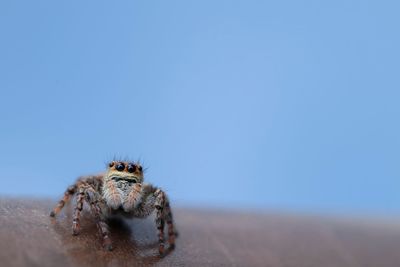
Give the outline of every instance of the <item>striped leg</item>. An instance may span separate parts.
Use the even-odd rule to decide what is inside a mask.
[[[95,217],[96,221],[96,224],[103,241],[103,245],[105,249],[109,251],[113,249],[111,241],[109,235],[108,225],[106,223],[104,217],[101,212],[101,209],[99,205],[98,199],[96,196],[97,192],[91,187],[87,186],[85,191],[86,199],[90,206],[92,212]]]
[[[168,228],[168,241],[170,245],[170,249],[174,249],[175,245],[176,232],[173,223],[173,218],[170,206],[169,201],[165,193],[161,190],[149,184],[143,184],[143,198],[145,201],[140,203],[135,211],[135,217],[144,217],[156,210],[156,220],[155,220],[158,231],[159,243],[159,252],[162,257],[165,253],[165,249],[164,232],[165,222],[167,222]]]
[[[69,186],[65,192],[63,197],[56,206],[50,214],[51,217],[55,217],[62,209],[64,206],[70,199],[74,194],[76,190],[76,183],[75,185]]]
[[[172,212],[170,206],[168,199],[166,202],[164,214],[165,214],[165,219],[167,223],[168,229],[168,241],[170,249],[174,249],[175,247],[175,240],[176,234],[174,229]]]
[[[164,211],[165,201],[165,196],[164,192],[159,189],[157,189],[154,193],[155,197],[156,195],[155,207],[157,211],[156,214],[156,225],[158,230],[159,244],[159,254],[162,255],[164,254],[164,246],[165,248],[164,241],[164,229],[165,223],[163,211]]]
[[[159,231],[159,251],[161,255],[164,253],[164,226],[166,220],[168,227],[168,241],[170,250],[175,248],[175,241],[176,233],[174,229],[172,212],[170,206],[169,201],[164,192],[159,189],[157,189],[154,194],[156,196],[155,207],[157,209],[156,220],[157,227]]]
[[[161,207],[157,207],[156,220],[156,225],[158,230],[159,246],[159,254],[162,255],[164,254],[164,249],[164,228],[165,222],[163,218],[163,212]]]
[[[80,216],[83,206],[84,199],[85,195],[85,189],[84,187],[80,187],[79,190],[74,211],[73,218],[73,223],[72,227],[73,235],[78,235],[80,230]]]

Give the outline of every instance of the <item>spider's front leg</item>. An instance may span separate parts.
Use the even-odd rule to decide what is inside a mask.
[[[156,218],[155,220],[158,231],[159,243],[159,251],[160,255],[163,255],[165,251],[164,238],[164,232],[165,222],[167,223],[168,229],[168,242],[172,250],[175,246],[175,241],[176,233],[174,229],[173,218],[171,209],[169,201],[164,191],[146,183],[143,187],[143,197],[144,201],[139,205],[137,211],[139,216],[145,216],[155,209],[156,211]]]
[[[85,197],[85,190],[84,186],[80,186],[78,190],[78,194],[76,200],[76,202],[73,215],[73,222],[72,229],[73,235],[78,235],[80,231],[80,218],[81,212],[83,208],[83,204]]]
[[[104,214],[102,213],[99,201],[100,199],[100,195],[94,188],[89,185],[85,185],[82,190],[84,194],[86,200],[89,205],[92,212],[95,217],[97,227],[102,238],[104,248],[108,250],[112,250],[112,244],[111,240],[109,236],[109,231],[107,223],[106,223]]]
[[[168,242],[170,246],[170,250],[175,248],[175,234],[173,222],[172,212],[170,206],[169,201],[164,191],[158,189],[154,192],[155,200],[155,207],[157,211],[156,216],[156,224],[159,231],[159,251],[160,255],[164,255],[164,228],[165,222],[167,222],[168,230]]]

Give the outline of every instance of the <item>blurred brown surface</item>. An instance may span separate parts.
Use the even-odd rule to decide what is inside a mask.
[[[157,256],[157,241],[155,225],[152,218],[144,220],[123,221],[111,220],[111,234],[115,249],[111,252],[104,251],[101,247],[96,228],[90,215],[86,213],[82,221],[82,230],[79,236],[71,236],[71,222],[70,207],[53,222],[48,215],[54,201],[10,199],[2,198],[0,202],[0,266],[7,266],[193,266],[246,266],[341,267],[352,266],[391,267],[400,266],[400,225],[395,222],[388,223],[312,216],[272,214],[264,215],[184,209],[175,209],[175,218],[179,235],[176,249],[161,259]]]

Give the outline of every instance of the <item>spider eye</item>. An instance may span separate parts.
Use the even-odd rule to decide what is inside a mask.
[[[138,166],[139,171],[142,172],[142,166]]]
[[[114,166],[114,162],[110,162],[109,165],[110,168]]]
[[[137,167],[133,164],[129,164],[128,167],[128,172],[132,173],[135,172],[136,168]]]
[[[125,167],[124,163],[118,163],[115,168],[117,169],[115,170],[122,171],[126,168]]]

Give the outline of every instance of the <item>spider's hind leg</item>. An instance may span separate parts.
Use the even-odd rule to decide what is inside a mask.
[[[77,188],[77,185],[75,184],[70,186],[69,186],[65,192],[63,197],[58,203],[55,208],[51,211],[50,215],[51,217],[55,217],[62,209],[65,205],[71,198],[75,193]]]

